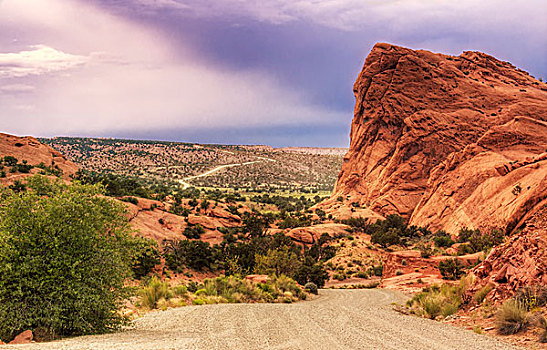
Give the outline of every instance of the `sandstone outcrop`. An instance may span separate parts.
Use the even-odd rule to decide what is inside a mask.
[[[41,143],[33,137],[20,137],[8,134],[0,133],[0,157],[11,156],[16,157],[21,163],[24,159],[31,165],[36,166],[42,163],[46,166],[51,167],[57,167],[63,171],[63,177],[68,178],[78,170],[78,166],[70,161],[63,155],[49,146]],[[9,177],[14,176],[19,178],[18,174],[13,175],[8,172],[6,172]],[[33,172],[37,172],[41,169],[33,169]]]
[[[137,204],[133,204],[125,202],[131,227],[135,230],[139,236],[146,237],[155,240],[160,244],[164,240],[173,240],[186,239],[183,233],[189,225],[200,225],[205,229],[205,233],[201,235],[200,240],[213,244],[221,243],[223,239],[223,234],[217,229],[221,227],[235,227],[241,225],[241,218],[237,215],[230,213],[225,203],[217,202],[216,205],[198,213],[197,210],[188,204],[189,200],[183,200],[182,205],[191,211],[187,217],[176,215],[167,211],[169,206],[162,202],[148,199],[137,198]]]
[[[526,227],[520,232],[514,235],[505,243],[493,249],[483,263],[476,267],[473,271],[478,280],[472,292],[488,284],[494,287],[488,298],[495,300],[502,300],[512,295],[514,291],[525,286],[547,285],[547,203],[531,217],[527,221]]]
[[[328,212],[336,215],[340,201],[347,207],[366,208],[382,215],[398,214],[410,220],[410,224],[446,230],[455,234],[460,227],[478,228],[496,227],[511,231],[537,210],[541,202],[547,198],[547,85],[511,65],[481,52],[465,52],[459,56],[450,56],[420,50],[416,51],[387,44],[377,44],[370,53],[354,86],[356,102],[351,131],[351,145],[346,156],[332,198],[320,205]]]

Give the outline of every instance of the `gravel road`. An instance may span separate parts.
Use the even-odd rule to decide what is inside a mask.
[[[135,329],[113,334],[72,338],[56,342],[0,347],[2,349],[148,349],[217,349],[221,350],[236,349],[248,350],[259,349],[323,349],[327,350],[380,349],[412,350],[417,349],[482,349],[518,349],[490,337],[430,320],[400,314],[392,310],[391,302],[404,302],[405,298],[400,294],[388,290],[375,289],[371,290],[320,290],[320,297],[314,300],[292,304],[227,304],[186,307],[151,313],[135,321]]]

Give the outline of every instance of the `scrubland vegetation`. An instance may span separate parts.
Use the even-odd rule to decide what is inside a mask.
[[[307,296],[303,289],[298,286],[295,281],[285,276],[281,275],[269,278],[263,282],[255,283],[238,276],[224,276],[208,279],[190,288],[182,284],[171,284],[153,277],[138,290],[137,306],[145,310],[159,309],[164,310],[171,307],[180,307],[188,305],[197,305],[227,303],[268,302],[283,303],[290,303],[301,300],[305,300]]]
[[[328,194],[332,189],[335,182],[342,162],[343,152],[324,153],[309,151],[298,152],[261,146],[202,145],[172,142],[108,139],[68,138],[40,139],[59,151],[91,173],[98,173],[100,177],[111,174],[130,179],[136,179],[149,185],[168,184],[172,185],[185,178],[198,175],[221,165],[246,163],[241,166],[226,168],[221,171],[205,177],[189,180],[193,186],[209,189],[222,189],[233,192],[240,192],[249,195],[258,195],[264,193],[277,193],[285,196],[299,193],[304,194]]]
[[[134,291],[126,282],[137,279],[150,281],[138,291],[140,306],[151,308],[225,302],[290,302],[306,299],[306,293],[298,286],[295,279],[311,293],[317,293],[317,286],[323,286],[328,276],[322,263],[334,255],[326,238],[304,250],[283,234],[271,236],[264,233],[272,217],[253,213],[244,215],[243,226],[225,230],[224,242],[214,246],[198,240],[164,241],[161,246],[149,239],[132,236],[123,204],[104,195],[108,193],[127,194],[147,188],[133,182],[108,182],[87,180],[88,184],[75,181],[70,184],[36,175],[27,179],[17,187],[1,188],[0,218],[0,324],[4,325],[0,331],[0,339],[9,340],[24,329],[32,329],[40,340],[63,336],[107,332],[122,327],[128,320],[120,311],[122,304]],[[205,280],[202,284],[170,286],[152,277],[163,260],[167,266],[162,275],[189,269],[225,273],[226,277]],[[265,274],[271,277],[264,283],[253,283],[241,277],[251,273]],[[200,235],[202,228],[196,224],[186,234],[193,237]]]

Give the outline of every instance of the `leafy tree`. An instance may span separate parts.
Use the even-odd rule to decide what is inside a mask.
[[[437,247],[448,247],[452,246],[455,242],[452,239],[450,235],[446,232],[442,230],[440,230],[435,233],[433,240],[434,242]]]
[[[136,278],[141,278],[147,275],[153,271],[154,267],[161,263],[161,257],[157,242],[153,240],[141,237],[135,237],[132,243],[133,255],[133,262],[131,268]]]
[[[197,270],[201,270],[205,268],[211,269],[215,259],[214,252],[209,243],[197,240],[180,240],[176,241],[163,241],[164,251],[164,257],[167,265],[171,270],[180,271],[185,267],[191,268]]]
[[[464,273],[463,266],[459,260],[454,258],[455,259],[449,259],[440,261],[439,265],[439,269],[443,278],[451,280],[455,280],[461,277]]]
[[[296,253],[290,251],[287,247],[273,250],[269,249],[266,255],[256,255],[256,261],[255,272],[259,274],[264,274],[280,276],[283,275],[290,276],[294,276],[295,272],[299,269],[301,264]]]
[[[130,241],[128,221],[124,214],[123,206],[103,196],[105,189],[101,186],[92,186],[75,183],[69,185],[59,181],[52,182],[38,175],[29,179],[27,191],[14,192],[8,189],[0,190],[0,323],[0,337],[6,341],[25,329],[40,329],[52,335],[76,335],[110,331],[124,324],[124,318],[117,312],[127,291],[124,285],[124,279],[130,275]]]
[[[322,263],[316,263],[312,257],[306,256],[303,261],[299,269],[294,276],[294,278],[299,284],[304,285],[309,282],[315,283],[319,287],[323,287],[329,276],[327,272]]]
[[[203,226],[199,224],[195,225],[188,225],[185,229],[183,233],[186,238],[190,239],[198,239],[202,236],[201,235],[205,233],[205,230]]]
[[[375,231],[371,236],[371,243],[378,244],[385,248],[391,245],[399,244],[400,240],[401,231],[399,229],[391,227],[387,231],[379,230]]]

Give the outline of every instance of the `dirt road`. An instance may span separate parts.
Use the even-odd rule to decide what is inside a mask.
[[[489,337],[433,321],[400,314],[392,310],[391,302],[404,302],[404,297],[394,292],[380,289],[368,290],[321,290],[319,299],[293,304],[228,304],[187,307],[152,313],[136,321],[134,329],[114,334],[81,337],[50,343],[0,347],[10,349],[170,349],[217,349],[221,350],[236,349],[248,350],[259,349],[317,349],[334,350],[377,349],[411,350],[418,349],[479,349],[483,350],[492,349],[500,350],[516,348]]]

